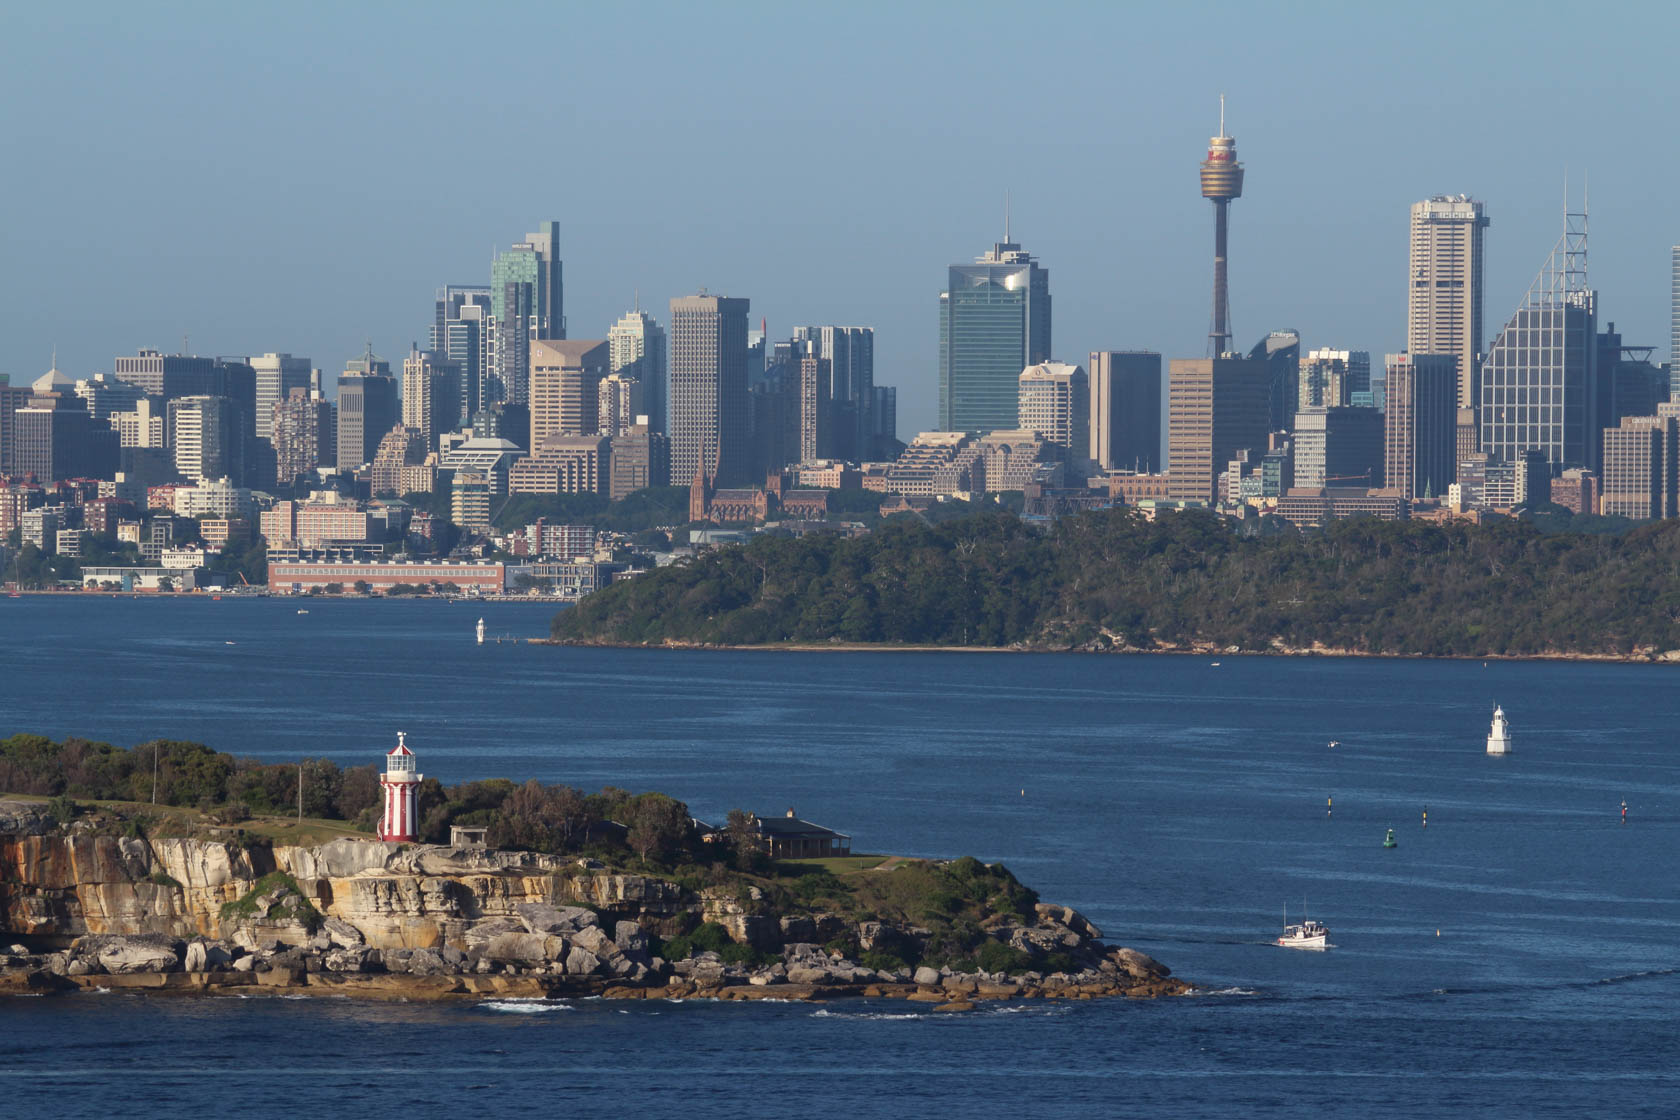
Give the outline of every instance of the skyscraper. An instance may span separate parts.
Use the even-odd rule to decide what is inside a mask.
[[[666,368],[666,334],[654,318],[638,308],[624,315],[609,330],[610,372],[635,378],[641,385],[644,412],[648,415],[650,428],[658,432],[667,431],[669,390]]]
[[[559,234],[557,221],[547,221],[534,233],[495,257],[492,264],[491,310],[494,321],[491,343],[493,376],[491,380],[495,398],[522,405],[527,403],[530,344],[533,340],[566,339],[566,325],[563,310],[562,263],[558,255]]]
[[[1065,458],[1077,463],[1090,457],[1090,397],[1088,376],[1080,366],[1056,362],[1044,362],[1027,367],[1018,377],[1018,429],[1036,433],[1047,442],[1060,448]]]
[[[609,347],[604,340],[550,340],[533,343],[531,349],[530,449],[535,455],[549,435],[592,436],[599,432],[598,389],[600,381],[608,373]]]
[[[1455,447],[1458,385],[1457,362],[1451,355],[1412,355],[1403,353],[1386,356],[1385,455],[1385,485],[1407,499],[1444,498],[1456,477]]]
[[[640,382],[632,376],[620,373],[612,373],[600,380],[597,395],[597,420],[599,434],[613,437],[626,435],[631,427],[639,423],[638,417],[645,417],[646,413]]]
[[[1216,219],[1212,324],[1209,337],[1209,357],[1217,358],[1229,351],[1230,335],[1227,271],[1228,208],[1230,201],[1241,196],[1244,176],[1243,165],[1238,161],[1234,138],[1225,133],[1224,98],[1222,94],[1220,134],[1210,139],[1207,157],[1200,166],[1201,194],[1214,203]]]
[[[313,390],[294,387],[274,408],[272,440],[275,451],[277,484],[289,489],[300,476],[311,474],[323,466],[331,466],[336,445],[333,424],[333,406]]]
[[[1671,329],[1670,372],[1671,381],[1670,400],[1680,400],[1680,245],[1671,248]]]
[[[1459,407],[1469,408],[1478,406],[1477,368],[1482,346],[1483,316],[1484,232],[1489,224],[1483,203],[1462,194],[1455,196],[1438,195],[1411,206],[1408,297],[1407,352],[1415,358],[1424,355],[1451,355],[1457,367]]]
[[[167,437],[177,471],[188,480],[201,481],[228,478],[238,486],[244,475],[242,427],[243,417],[237,405],[230,398],[213,396],[190,396],[171,399],[167,405]]]
[[[383,437],[399,422],[400,412],[397,380],[391,375],[389,363],[372,355],[371,347],[361,358],[350,360],[338,380],[337,467],[346,470],[353,470],[371,462]]]
[[[828,455],[849,460],[866,458],[874,427],[869,414],[873,404],[874,372],[873,355],[874,329],[867,327],[813,326],[795,328],[794,341],[809,340],[815,344],[815,356],[824,362],[830,427]]]
[[[1597,468],[1602,425],[1598,414],[1596,293],[1586,287],[1586,214],[1566,214],[1566,229],[1516,312],[1490,348],[1481,368],[1478,417],[1481,451],[1497,462],[1514,463],[1530,449],[1542,452],[1553,473],[1571,467]]]
[[[1018,404],[1018,378],[1024,367],[1051,359],[1052,314],[1047,270],[1011,239],[1006,222],[1005,239],[971,264],[955,264],[948,268],[948,290],[940,296],[939,422],[942,430],[976,433],[1014,428]]]
[[[275,404],[288,396],[293,388],[307,388],[311,385],[312,364],[308,358],[294,357],[289,354],[269,353],[247,359],[255,374],[254,407],[254,433],[258,438],[271,439],[273,430],[273,412]]]
[[[1299,368],[1298,412],[1353,405],[1355,394],[1369,394],[1371,382],[1370,354],[1365,351],[1315,349],[1309,351]]]
[[[1213,503],[1219,473],[1243,450],[1249,451],[1251,461],[1258,461],[1268,447],[1270,408],[1270,372],[1263,360],[1231,356],[1211,359],[1172,360],[1169,364],[1168,494],[1174,500]]]
[[[726,483],[741,480],[747,465],[746,341],[749,300],[700,294],[671,300],[669,421],[671,442],[671,477],[676,484],[691,482],[703,466],[708,477]]]
[[[437,290],[434,307],[434,320],[429,330],[429,347],[460,367],[461,375],[462,411],[469,421],[484,405],[488,373],[489,333],[492,320],[490,287],[450,285]]]
[[[460,367],[435,351],[412,349],[403,361],[401,423],[421,433],[429,452],[437,450],[441,433],[456,431],[462,427],[461,388]]]
[[[1161,441],[1162,364],[1160,354],[1146,351],[1097,351],[1090,354],[1090,423],[1089,454],[1102,470],[1122,469],[1154,474],[1162,468]]]
[[[1292,430],[1295,486],[1312,489],[1335,486],[1379,487],[1383,485],[1384,451],[1384,418],[1375,408],[1331,406],[1298,412]]]
[[[1300,336],[1298,331],[1287,329],[1271,332],[1251,349],[1248,357],[1266,361],[1270,370],[1270,392],[1269,425],[1272,431],[1288,431],[1295,414],[1300,408]]]
[[[227,389],[225,372],[219,371],[213,358],[182,355],[165,355],[155,350],[141,349],[136,356],[117,356],[114,360],[114,373],[117,378],[140,386],[146,393],[166,399],[192,395],[224,395]]]

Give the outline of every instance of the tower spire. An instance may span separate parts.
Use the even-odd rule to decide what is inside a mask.
[[[1225,132],[1225,97],[1221,94],[1220,134],[1211,139],[1206,158],[1200,166],[1201,194],[1215,205],[1215,252],[1212,319],[1208,348],[1210,357],[1219,357],[1229,349],[1230,339],[1227,267],[1228,208],[1230,201],[1241,196],[1243,184],[1243,166],[1238,162],[1235,141]]]
[[[1220,93],[1220,130],[1219,135],[1222,137],[1226,136],[1225,123],[1225,93]]]

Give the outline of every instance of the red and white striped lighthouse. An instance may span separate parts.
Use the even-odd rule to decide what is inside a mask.
[[[416,772],[414,754],[404,745],[405,733],[399,732],[397,746],[388,753],[386,770],[380,779],[383,796],[383,812],[378,832],[381,841],[414,842],[417,838],[417,794],[422,775]]]

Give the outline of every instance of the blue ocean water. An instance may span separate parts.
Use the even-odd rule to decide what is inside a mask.
[[[166,734],[257,757],[376,761],[402,728],[425,771],[449,782],[490,775],[671,791],[705,819],[738,807],[799,814],[853,834],[857,850],[1001,859],[1049,900],[1077,906],[1110,936],[1162,959],[1204,994],[1174,1001],[1003,1006],[947,1018],[895,1002],[806,1005],[531,1003],[425,1006],[276,998],[172,1000],[115,995],[0,1001],[0,1116],[244,1110],[257,1116],[401,1112],[421,1116],[541,1105],[640,1115],[994,1116],[1351,1114],[1668,1115],[1679,1113],[1680,791],[1672,668],[1591,664],[978,654],[690,652],[558,649],[470,638],[480,613],[491,635],[540,636],[551,613],[544,606],[425,603],[286,601],[0,598],[0,728],[132,742]],[[1332,928],[1333,951],[1292,953],[1269,944],[1284,916],[1305,907]],[[1488,759],[1482,741],[1496,700],[1511,715],[1517,753]]]

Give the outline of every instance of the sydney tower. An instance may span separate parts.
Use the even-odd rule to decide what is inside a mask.
[[[1202,196],[1214,202],[1216,220],[1212,330],[1209,337],[1210,356],[1217,357],[1229,350],[1230,340],[1227,270],[1228,207],[1231,200],[1242,196],[1243,168],[1237,157],[1235,139],[1225,134],[1224,99],[1221,95],[1220,134],[1211,138],[1207,158],[1200,166]]]

